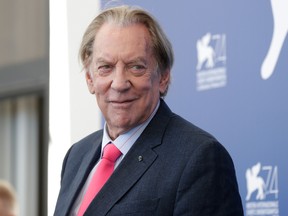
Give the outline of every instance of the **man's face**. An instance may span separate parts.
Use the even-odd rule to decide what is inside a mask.
[[[86,75],[86,79],[90,92],[96,95],[97,102],[102,112],[107,123],[109,135],[114,139],[121,134],[142,123],[149,117],[158,103],[160,92],[164,92],[167,87],[170,74],[170,71],[161,76],[157,71],[157,66],[152,49],[150,36],[148,31],[144,25],[136,24],[125,27],[120,27],[114,24],[106,23],[101,27],[96,36],[93,48],[93,56],[89,71]]]

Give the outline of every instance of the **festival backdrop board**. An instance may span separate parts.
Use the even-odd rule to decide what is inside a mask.
[[[122,0],[121,3],[140,6],[148,10],[157,18],[173,45],[175,56],[175,62],[172,72],[172,82],[166,100],[172,110],[202,128],[213,134],[227,149],[233,158],[236,169],[245,215],[250,216],[257,216],[261,215],[270,216],[288,216],[288,190],[287,186],[288,180],[288,124],[288,0],[264,1],[259,0],[253,1],[235,1],[221,0],[217,1],[197,0],[170,1],[162,0]],[[114,1],[102,1],[102,8],[116,3]]]

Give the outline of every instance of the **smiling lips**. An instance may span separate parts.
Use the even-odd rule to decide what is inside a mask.
[[[112,104],[114,107],[119,108],[124,108],[131,105],[135,100],[136,99],[129,99],[125,100],[109,100],[108,102]]]

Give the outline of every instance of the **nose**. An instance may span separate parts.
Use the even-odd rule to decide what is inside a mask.
[[[131,84],[128,75],[125,71],[125,68],[121,66],[116,66],[114,74],[111,85],[111,88],[118,92],[123,92],[128,90],[131,86]]]

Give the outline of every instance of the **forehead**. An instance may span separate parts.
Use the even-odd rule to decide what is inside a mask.
[[[152,48],[151,38],[148,29],[142,24],[132,24],[127,26],[123,26],[118,24],[112,23],[104,23],[100,28],[95,36],[93,48],[94,53],[95,52],[107,50],[112,50],[116,51],[119,49],[123,49],[118,51],[122,52],[126,51],[130,49],[143,49],[147,50]]]

